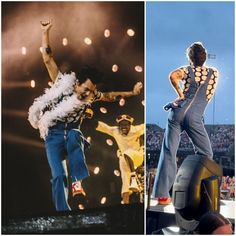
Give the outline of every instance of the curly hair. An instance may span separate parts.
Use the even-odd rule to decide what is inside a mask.
[[[201,66],[205,63],[207,55],[207,51],[206,50],[201,42],[194,42],[191,46],[187,48],[186,52],[189,60],[194,66]]]
[[[103,73],[100,71],[95,67],[89,66],[90,65],[86,65],[82,67],[76,75],[78,75],[77,80],[81,83],[85,82],[88,78],[89,79],[95,84],[102,83],[104,82]]]

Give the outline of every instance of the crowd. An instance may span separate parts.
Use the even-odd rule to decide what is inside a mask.
[[[234,177],[227,176],[223,176],[221,182],[220,190],[221,194],[221,199],[228,200],[234,200],[235,198],[235,177],[233,176]]]
[[[211,143],[213,151],[214,152],[234,152],[234,125],[206,125],[206,129],[208,133]],[[146,147],[148,151],[159,151],[161,148],[161,146],[164,134],[164,129],[162,129],[156,125],[147,125],[146,132]],[[188,136],[184,131],[181,135],[181,141],[179,146],[179,150],[187,151],[191,151],[193,148],[192,144],[188,137]]]

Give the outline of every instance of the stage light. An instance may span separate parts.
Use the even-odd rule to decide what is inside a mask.
[[[107,200],[107,198],[106,197],[102,197],[100,202],[101,204],[105,204]]]
[[[8,82],[2,83],[2,88],[6,89],[17,88],[27,88],[31,87],[31,81],[12,81]]]
[[[68,39],[67,38],[63,38],[62,42],[63,46],[67,46],[68,44]]]
[[[86,37],[85,39],[84,37],[84,43],[88,45],[91,45],[92,44],[92,40],[90,38]]]
[[[31,80],[30,84],[33,89],[35,86],[35,80]]]
[[[119,68],[118,65],[114,64],[112,67],[112,71],[114,72],[117,72]]]
[[[116,176],[120,176],[120,171],[118,170],[114,170],[114,175]]]
[[[86,139],[87,142],[91,144],[92,139],[89,135]]]
[[[22,47],[21,50],[22,55],[26,55],[27,51],[26,47]]]
[[[105,113],[103,114],[107,113],[107,109],[104,107],[100,107],[100,112]]]
[[[143,99],[142,102],[141,102],[144,107],[145,105],[145,101]]]
[[[19,110],[7,109],[3,108],[5,109],[2,109],[2,113],[3,115],[12,116],[24,118],[27,118],[28,116],[28,112],[23,110]]]
[[[104,33],[104,37],[108,38],[109,36],[110,38],[110,30],[109,29],[105,29]]]
[[[94,171],[95,176],[96,175],[100,172],[100,168],[99,167],[95,167],[93,173]]]
[[[79,204],[78,207],[80,210],[84,210],[85,208],[83,204]]]
[[[127,31],[127,35],[131,37],[133,37],[135,35],[135,31],[132,29],[128,29]]]
[[[121,106],[124,106],[125,104],[125,99],[123,98],[121,98],[119,102],[120,107]]]
[[[111,139],[107,139],[106,142],[109,146],[112,146],[113,145],[113,141]]]
[[[135,67],[135,71],[139,72],[139,73],[143,71],[143,68],[141,66],[137,65]]]
[[[24,145],[32,146],[38,148],[44,148],[44,143],[40,141],[36,141],[28,138],[25,138],[25,137],[13,134],[12,134],[8,132],[9,133],[3,133],[2,136],[3,139],[9,142],[16,143]]]

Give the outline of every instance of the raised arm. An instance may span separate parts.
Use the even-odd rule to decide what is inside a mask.
[[[58,67],[55,62],[52,56],[52,53],[49,42],[49,32],[52,26],[52,25],[51,21],[41,21],[42,37],[42,57],[45,65],[48,71],[50,77],[53,82],[55,81],[59,71]]]
[[[109,92],[103,93],[101,99],[99,100],[104,101],[111,102],[116,101],[117,98],[123,98],[128,97],[135,96],[139,94],[140,94],[140,92],[143,86],[141,82],[139,82],[135,84],[134,87],[132,91],[125,91],[113,92]]]
[[[184,74],[183,70],[179,69],[176,70],[171,72],[169,78],[172,85],[174,89],[178,95],[178,99],[184,99],[184,96],[183,91],[179,84],[180,80],[182,80],[184,76]]]

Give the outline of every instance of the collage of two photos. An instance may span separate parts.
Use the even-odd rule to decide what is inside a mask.
[[[20,2],[2,1],[1,5],[2,13],[2,198],[2,234],[142,234],[230,234],[234,233],[235,203],[234,191],[235,161],[234,127],[235,28],[234,21],[235,5],[234,1],[216,2],[124,1],[116,2],[86,1]]]

